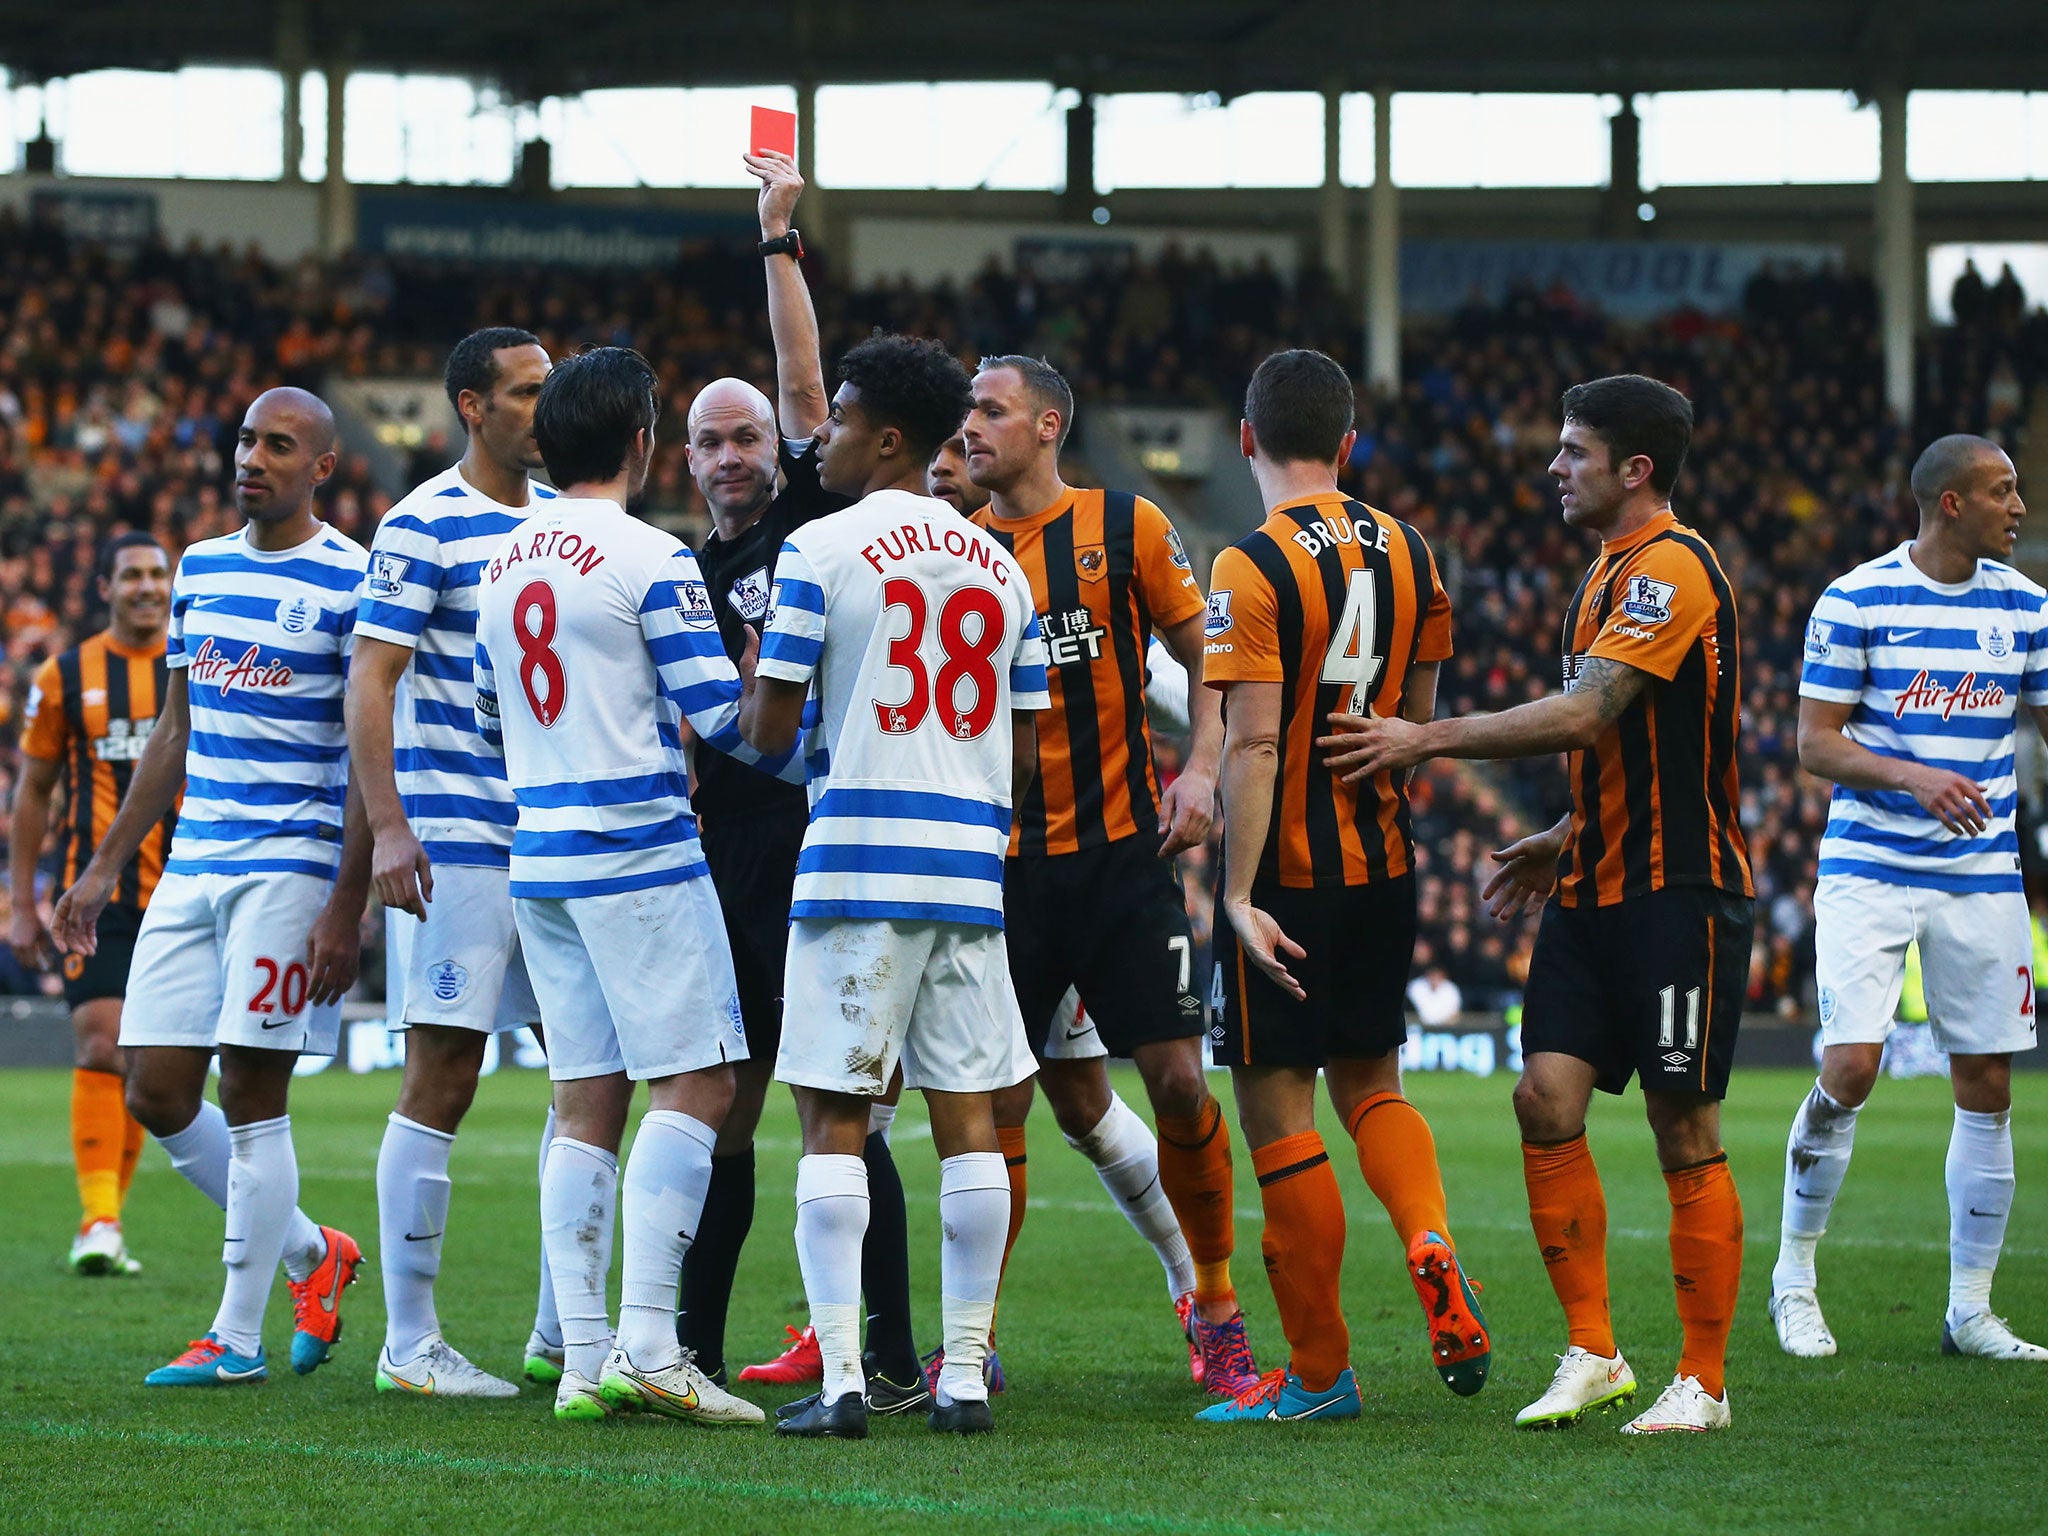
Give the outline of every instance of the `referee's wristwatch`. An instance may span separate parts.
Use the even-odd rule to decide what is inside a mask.
[[[757,248],[758,254],[765,258],[779,254],[787,255],[800,262],[806,254],[798,231],[794,226],[782,236],[759,242]]]

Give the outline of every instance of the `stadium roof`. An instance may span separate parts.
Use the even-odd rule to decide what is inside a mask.
[[[603,6],[554,0],[234,0],[175,6],[159,0],[8,0],[0,9],[0,63],[21,76],[49,78],[98,68],[275,62],[281,36],[304,37],[307,58],[323,62],[338,52],[363,68],[487,76],[524,100],[606,86],[1023,78],[1098,91],[1241,91],[1389,85],[1400,90],[1630,91],[1736,88],[2048,88],[2048,5],[1986,0],[1440,0],[1425,4],[1364,0],[895,0],[877,4],[843,0],[616,0]]]

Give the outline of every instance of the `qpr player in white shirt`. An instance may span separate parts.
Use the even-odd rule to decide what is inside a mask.
[[[513,919],[507,872],[516,810],[502,759],[479,740],[474,721],[473,663],[479,573],[509,532],[556,495],[527,477],[542,466],[532,432],[533,407],[551,362],[545,349],[525,330],[498,326],[473,333],[453,347],[444,373],[447,392],[467,431],[463,460],[422,483],[390,510],[375,530],[347,697],[352,767],[374,838],[372,878],[399,956],[388,979],[396,1025],[406,1032],[403,1078],[377,1162],[380,1252],[387,1331],[374,1376],[377,1389],[441,1397],[511,1397],[517,1387],[480,1369],[443,1340],[434,1298],[450,1202],[449,1165],[455,1134],[474,1096],[489,1034],[540,1023]],[[562,1344],[543,1250],[536,1321],[525,1352],[530,1379],[558,1381]],[[542,1161],[553,1135],[550,1123],[541,1140]]]
[[[869,1198],[862,1152],[871,1105],[885,1095],[900,1059],[905,1086],[925,1092],[941,1168],[941,1309],[945,1357],[929,1422],[934,1431],[972,1433],[992,1428],[983,1369],[1009,1215],[1010,1190],[990,1098],[1035,1070],[1010,980],[1003,936],[1003,861],[1014,795],[1035,767],[1035,710],[1049,707],[1043,651],[1028,581],[1002,546],[923,493],[926,461],[957,429],[971,402],[965,370],[938,344],[877,335],[846,354],[830,417],[817,436],[825,487],[863,500],[795,531],[783,547],[754,689],[742,711],[742,733],[765,754],[791,749],[810,705],[817,725],[807,754],[813,802],[795,885],[777,1078],[795,1086],[804,1134],[796,1191],[798,1256],[823,1367],[822,1391],[781,1411],[778,1432],[809,1437],[865,1438],[859,1288]]]
[[[1989,1306],[2015,1186],[2010,1118],[2012,1054],[2036,1045],[2036,1002],[2030,917],[2022,886],[2016,824],[2015,734],[2020,706],[2048,733],[2048,594],[2004,562],[2025,514],[2012,461],[1990,440],[1955,434],[1934,441],[1915,463],[1910,483],[1922,517],[1916,539],[1833,582],[1815,607],[1806,642],[1798,742],[1802,767],[1835,783],[1814,901],[1823,1056],[1820,1077],[1795,1116],[1788,1145],[1780,1248],[1769,1306],[1783,1349],[1798,1356],[1833,1356],[1837,1344],[1817,1305],[1815,1251],[1848,1168],[1857,1116],[1873,1088],[1900,998],[1907,947],[1918,942],[1934,1036],[1949,1053],[1956,1115],[1945,1170],[1951,1222],[1949,1296],[1939,1343],[1943,1353],[2048,1362],[2048,1350],[2019,1338]]]
[[[335,468],[335,424],[324,402],[297,388],[262,393],[244,416],[235,453],[237,505],[248,521],[239,532],[188,547],[173,578],[165,705],[115,819],[89,865],[53,913],[52,937],[71,953],[93,953],[98,919],[116,878],[144,837],[182,802],[168,862],[138,935],[119,1039],[128,1056],[128,1105],[181,1173],[225,1212],[225,1289],[214,1324],[182,1354],[145,1378],[149,1386],[229,1385],[266,1379],[262,1318],[280,1258],[288,1271],[295,1310],[292,1369],[304,1375],[325,1361],[340,1330],[339,1302],[362,1257],[349,1235],[311,1222],[297,1207],[299,1181],[287,1102],[299,1054],[334,1054],[341,998],[356,978],[370,847],[359,798],[350,794],[341,701],[367,552],[316,517],[313,491]],[[209,1063],[219,1053],[219,1107],[204,1099]]]
[[[510,851],[510,890],[528,970],[546,1023],[557,1132],[544,1166],[540,1210],[566,1355],[554,1410],[559,1419],[590,1419],[624,1408],[711,1423],[760,1423],[761,1410],[719,1389],[677,1344],[674,1304],[684,1256],[701,1215],[717,1131],[734,1098],[731,1064],[747,1054],[728,943],[689,805],[679,720],[718,748],[755,761],[735,730],[742,681],[723,649],[697,562],[685,545],[625,512],[644,485],[654,446],[655,376],[643,357],[625,348],[597,348],[558,365],[541,390],[534,414],[536,440],[562,496],[518,528],[485,563],[479,592],[474,715],[483,741],[502,750],[518,813]],[[607,1325],[606,1298],[621,1136],[636,1081],[651,1089],[625,1177],[623,1282],[616,1348]]]

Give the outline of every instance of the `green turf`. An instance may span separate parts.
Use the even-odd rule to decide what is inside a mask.
[[[1456,1400],[1435,1378],[1392,1238],[1335,1125],[1325,1127],[1353,1213],[1345,1282],[1366,1418],[1344,1425],[1201,1427],[1158,1269],[1040,1110],[1032,1125],[1031,1210],[1005,1293],[1001,1349],[1012,1383],[989,1441],[938,1441],[918,1422],[886,1421],[865,1445],[778,1443],[767,1431],[711,1430],[647,1421],[557,1427],[537,1390],[512,1403],[437,1403],[372,1392],[381,1324],[374,1254],[345,1308],[350,1325],[333,1364],[302,1380],[285,1367],[291,1315],[281,1283],[266,1321],[274,1378],[261,1388],[160,1393],[140,1379],[208,1325],[218,1296],[220,1218],[150,1150],[130,1201],[128,1237],[148,1269],[137,1281],[73,1279],[60,1262],[75,1210],[61,1072],[0,1073],[0,1175],[8,1192],[0,1263],[0,1530],[31,1532],[675,1531],[940,1530],[1007,1520],[1020,1531],[1545,1530],[2038,1529],[2039,1432],[2048,1421],[2048,1368],[1941,1359],[1936,1352],[1947,1257],[1942,1167],[1950,1113],[1940,1083],[1885,1083],[1859,1130],[1856,1164],[1822,1259],[1825,1299],[1844,1354],[1809,1364],[1779,1354],[1764,1312],[1786,1122],[1810,1078],[1790,1071],[1742,1076],[1726,1137],[1749,1210],[1748,1265],[1730,1365],[1735,1428],[1720,1436],[1624,1441],[1612,1416],[1555,1435],[1516,1433],[1511,1415],[1546,1384],[1563,1330],[1527,1228],[1507,1076],[1410,1080],[1438,1135],[1458,1235],[1497,1332],[1493,1381],[1477,1400]],[[512,1375],[530,1323],[537,1238],[533,1169],[544,1082],[510,1072],[486,1081],[453,1157],[454,1198],[440,1301],[447,1336],[486,1366]],[[1609,1191],[1614,1309],[1622,1346],[1651,1392],[1674,1366],[1678,1341],[1664,1238],[1667,1208],[1635,1099],[1599,1105],[1593,1135]],[[326,1073],[294,1089],[304,1208],[374,1247],[374,1156],[397,1079]],[[734,1362],[765,1356],[804,1311],[791,1241],[795,1119],[783,1100],[762,1131],[759,1211],[732,1312]],[[2048,1329],[2048,1078],[2022,1077],[2017,1130],[2020,1190],[1998,1294],[2001,1309],[2037,1337]],[[919,1110],[907,1106],[895,1138],[909,1190],[920,1335],[936,1335],[936,1166]],[[1282,1341],[1257,1258],[1256,1193],[1239,1150],[1240,1282],[1261,1361],[1278,1362]]]

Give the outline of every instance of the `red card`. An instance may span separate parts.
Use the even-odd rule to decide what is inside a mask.
[[[751,110],[750,152],[758,155],[765,151],[774,152],[795,159],[797,144],[797,121],[794,113],[755,105]]]

